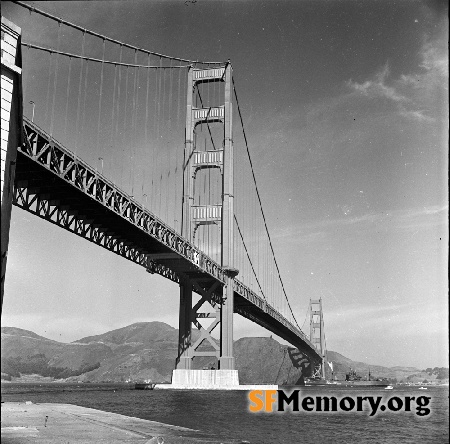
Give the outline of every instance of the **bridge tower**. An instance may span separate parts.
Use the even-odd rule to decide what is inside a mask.
[[[322,361],[319,368],[317,367],[313,369],[313,376],[321,376],[324,380],[326,377],[325,373],[326,351],[325,341],[324,326],[323,313],[322,306],[322,302],[321,298],[318,300],[314,300],[310,299],[310,341],[316,348],[322,357]]]
[[[3,303],[4,288],[11,216],[17,148],[22,142],[22,107],[21,52],[21,28],[1,16],[1,95],[2,99],[1,120],[1,307]]]
[[[198,228],[207,225],[216,225],[220,228],[221,265],[225,272],[225,281],[222,289],[214,288],[207,290],[198,303],[192,308],[192,297],[193,281],[186,278],[180,285],[179,351],[174,376],[178,370],[192,370],[192,361],[195,356],[210,356],[218,358],[218,371],[225,374],[219,377],[233,385],[239,384],[233,355],[233,325],[234,297],[233,278],[239,273],[233,266],[234,251],[233,242],[234,211],[233,206],[233,155],[231,94],[232,90],[232,65],[228,63],[223,67],[211,69],[198,69],[190,67],[188,72],[187,101],[184,166],[182,236],[194,244]],[[215,168],[220,170],[222,183],[221,204],[211,204],[197,205],[194,200],[194,186],[198,170]],[[223,137],[222,144],[218,149],[201,151],[196,145],[196,129],[199,124],[221,123],[223,127]],[[194,106],[193,97],[200,84],[224,81],[224,103],[200,108]],[[194,344],[191,340],[192,330],[192,323],[200,329],[202,335]],[[199,308],[207,301],[215,308],[213,313],[198,313]],[[220,346],[211,338],[211,331],[220,324]],[[215,318],[206,330],[199,325],[197,318]],[[196,350],[205,339],[214,348],[209,352]],[[219,300],[211,298],[213,292],[220,294]]]

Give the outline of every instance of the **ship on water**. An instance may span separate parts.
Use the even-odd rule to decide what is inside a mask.
[[[305,386],[318,386],[341,385],[350,387],[355,386],[376,386],[385,387],[389,385],[389,381],[380,379],[379,378],[373,379],[371,377],[370,371],[369,369],[368,379],[363,379],[363,377],[357,374],[356,371],[350,368],[350,371],[346,375],[345,380],[340,380],[338,381],[334,380],[334,376],[332,373],[332,381],[327,380],[321,376],[317,373],[310,377],[305,379]]]
[[[351,367],[349,373],[346,373],[346,380],[341,382],[342,385],[351,386],[383,386],[385,387],[389,385],[389,381],[385,380],[382,380],[378,378],[374,379],[371,379],[370,368],[369,370],[368,379],[364,379],[354,371]]]

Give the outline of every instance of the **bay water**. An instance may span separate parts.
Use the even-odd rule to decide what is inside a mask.
[[[298,387],[301,397],[334,396],[338,398],[364,396],[382,396],[385,403],[392,396],[401,398],[427,396],[431,398],[429,416],[417,416],[414,401],[410,412],[381,411],[371,418],[370,410],[359,412],[293,412],[253,413],[249,411],[248,391],[154,390],[134,390],[134,386],[129,384],[70,384],[50,383],[32,384],[4,383],[2,387],[2,402],[65,403],[87,407],[194,429],[202,432],[202,436],[239,442],[246,441],[252,444],[339,443],[435,443],[439,444],[449,442],[449,387],[428,387],[424,390],[408,386],[397,386],[392,390],[386,390],[382,387],[346,387],[340,386],[318,387]],[[288,394],[294,387],[284,388]]]

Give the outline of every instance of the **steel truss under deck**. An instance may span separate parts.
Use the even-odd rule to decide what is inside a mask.
[[[193,291],[201,295],[207,294],[213,303],[222,303],[222,287],[225,283],[227,271],[123,191],[29,120],[24,117],[24,143],[18,150],[13,204],[146,268],[148,272],[158,274],[177,283],[187,279],[194,282]],[[238,280],[234,279],[234,311],[268,329],[307,353],[314,361],[322,358],[304,333],[293,325],[273,307]]]

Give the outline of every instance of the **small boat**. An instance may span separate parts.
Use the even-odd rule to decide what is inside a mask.
[[[145,382],[141,383],[135,383],[135,389],[138,390],[153,390],[156,384],[154,383],[150,383]]]
[[[320,378],[321,377],[316,378],[312,377],[313,378],[305,378],[305,386],[323,386],[329,384],[329,382],[324,379]]]

